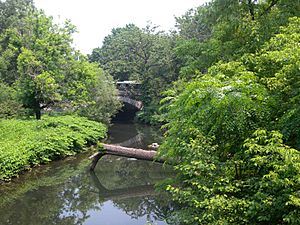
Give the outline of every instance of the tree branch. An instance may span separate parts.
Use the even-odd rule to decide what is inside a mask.
[[[272,7],[273,7],[280,1],[278,0],[272,0],[270,5],[265,9],[262,15],[269,13]]]

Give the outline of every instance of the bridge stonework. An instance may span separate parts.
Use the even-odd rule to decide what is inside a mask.
[[[139,110],[141,110],[143,107],[143,103],[140,101],[135,100],[128,97],[120,96],[118,96],[119,100],[121,100],[121,101],[129,104],[135,107]]]
[[[140,96],[139,91],[138,89],[140,85],[141,84],[135,81],[119,81],[121,82],[117,82],[118,94],[118,96],[119,100],[125,103],[129,104],[133,106],[137,109],[140,110],[143,108],[143,104],[142,101],[136,100],[133,98]]]

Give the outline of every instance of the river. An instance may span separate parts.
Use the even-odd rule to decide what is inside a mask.
[[[173,175],[172,169],[164,168],[161,164],[150,162],[111,156],[105,156],[99,161],[94,173],[88,170],[90,162],[87,157],[91,154],[87,152],[66,159],[37,167],[9,183],[2,184],[0,188],[0,225],[49,225],[53,224],[70,225],[142,225],[150,224],[157,225],[166,225],[165,221],[172,210],[172,204],[165,196],[154,191],[154,184]],[[108,142],[130,147],[145,147],[153,142],[159,142],[161,136],[157,129],[148,126],[135,124],[117,123],[110,128]]]

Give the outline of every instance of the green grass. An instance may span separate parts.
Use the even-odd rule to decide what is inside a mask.
[[[106,129],[104,125],[81,117],[67,116],[62,116],[52,117],[44,116],[41,121],[33,120],[19,120],[15,119],[7,120],[0,120],[0,180],[8,180],[18,175],[20,172],[28,169],[35,165],[46,163],[50,161],[78,153],[83,151],[85,146],[88,146],[94,144],[100,139],[105,137]]]

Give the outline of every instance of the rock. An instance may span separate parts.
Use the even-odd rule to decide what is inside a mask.
[[[157,143],[153,143],[150,145],[148,145],[148,148],[156,150],[159,148],[159,144]]]

